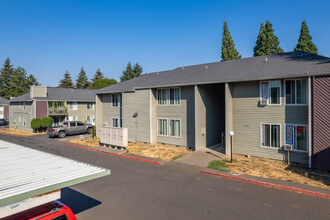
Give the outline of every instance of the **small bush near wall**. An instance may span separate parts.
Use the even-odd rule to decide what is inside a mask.
[[[41,119],[41,127],[45,129],[46,131],[46,128],[51,127],[53,123],[53,118],[49,117],[45,117]]]
[[[31,120],[31,127],[35,133],[36,131],[37,133],[38,128],[39,130],[41,126],[41,119],[39,118],[35,118]]]

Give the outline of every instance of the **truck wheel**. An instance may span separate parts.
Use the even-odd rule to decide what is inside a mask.
[[[60,138],[64,138],[66,135],[64,131],[60,131],[58,134],[59,139]]]
[[[88,134],[92,134],[93,132],[93,128],[88,128],[87,131]]]

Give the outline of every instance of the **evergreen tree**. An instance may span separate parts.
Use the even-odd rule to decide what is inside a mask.
[[[279,46],[279,42],[278,38],[274,33],[274,28],[273,30],[272,25],[267,19],[265,27],[261,22],[260,30],[257,38],[256,45],[254,48],[254,56],[258,56],[274,54],[282,53],[284,52],[282,48],[280,47]]]
[[[96,80],[96,81],[91,84],[90,89],[99,89],[110,86],[111,85],[117,84],[117,81],[114,79],[103,78],[103,79]]]
[[[0,96],[1,96],[7,99],[11,97],[7,95],[9,94],[7,93],[11,87],[12,86],[11,79],[13,72],[13,65],[10,64],[10,60],[8,57],[5,61],[3,66],[0,71]]]
[[[85,89],[89,87],[90,85],[90,81],[89,83],[88,78],[85,71],[84,71],[83,67],[82,67],[80,72],[76,81],[76,88],[81,89]]]
[[[132,72],[133,70],[133,74],[134,78],[140,76],[142,74],[143,70],[142,66],[137,63],[134,65]]]
[[[131,63],[129,62],[126,67],[127,68],[123,71],[123,75],[120,78],[121,82],[134,78],[134,75]]]
[[[100,71],[99,67],[96,71],[95,75],[94,73],[94,78],[92,80],[93,83],[98,80],[100,80],[104,78],[103,75],[104,74]]]
[[[309,30],[305,20],[302,23],[299,37],[298,42],[294,50],[295,51],[303,51],[308,53],[317,54],[318,54],[318,50],[314,43],[312,41],[312,37],[309,33]]]
[[[64,75],[64,79],[61,80],[58,87],[63,88],[74,88],[74,85],[70,75],[67,69],[66,72]]]
[[[222,38],[221,57],[223,61],[231,60],[236,59],[240,59],[241,57],[242,56],[238,54],[240,53],[235,49],[235,45],[232,39],[232,37],[228,28],[227,23],[228,22],[224,21]]]

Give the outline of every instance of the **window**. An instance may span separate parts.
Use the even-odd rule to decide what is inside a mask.
[[[24,102],[22,102],[24,112],[26,109],[26,103]]]
[[[25,128],[26,124],[26,117],[23,117],[23,125]]]
[[[286,144],[291,145],[292,145],[294,150],[301,151],[307,151],[307,126],[305,125],[286,125]]]
[[[19,120],[18,118],[19,123],[21,123],[21,116],[19,116]]]
[[[121,127],[120,123],[119,118],[112,118],[112,127]]]
[[[86,116],[86,120],[88,124],[93,124],[94,126],[95,122],[95,118],[94,115],[90,115],[92,116]]]
[[[158,119],[158,129],[157,134],[161,136],[167,136],[168,134],[168,127],[167,123],[168,125],[167,119]]]
[[[167,105],[167,89],[158,89],[157,92],[157,104],[160,105]]]
[[[87,110],[94,110],[95,108],[95,103],[93,102],[87,102]]]
[[[78,121],[77,124],[77,126],[84,126],[84,124],[82,122]]]
[[[70,122],[70,127],[72,127],[76,126],[76,122]]]
[[[68,102],[68,106],[69,110],[77,110],[77,102]]]
[[[286,104],[307,104],[307,80],[305,79],[301,79],[297,80],[286,80],[285,83],[286,100]]]
[[[180,105],[180,88],[171,88],[170,90],[169,88],[170,104],[171,105]]]
[[[78,120],[78,116],[69,116],[69,119],[67,120],[72,121],[77,121]]]
[[[261,82],[260,87],[261,85],[260,92],[261,93],[260,96],[262,101],[266,100],[268,105],[269,104],[272,105],[276,104],[280,104],[280,102],[281,86],[280,81],[271,81],[267,82]]]
[[[120,95],[118,94],[112,94],[111,98],[112,96],[112,107],[119,107],[120,99]]]
[[[280,125],[274,124],[261,124],[261,136],[260,134],[261,140],[261,146],[264,147],[272,147],[279,148],[280,146]]]
[[[176,119],[170,119],[170,136],[173,137],[181,137],[181,121]]]
[[[0,105],[0,111],[3,111],[4,109],[3,105]]]

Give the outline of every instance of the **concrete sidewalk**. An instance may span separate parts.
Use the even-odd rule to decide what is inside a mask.
[[[224,149],[217,146],[216,147],[193,151],[193,152],[182,157],[174,161],[178,162],[191,165],[194,165],[202,167],[207,167],[210,161],[223,159],[227,156],[223,153],[224,151]]]

